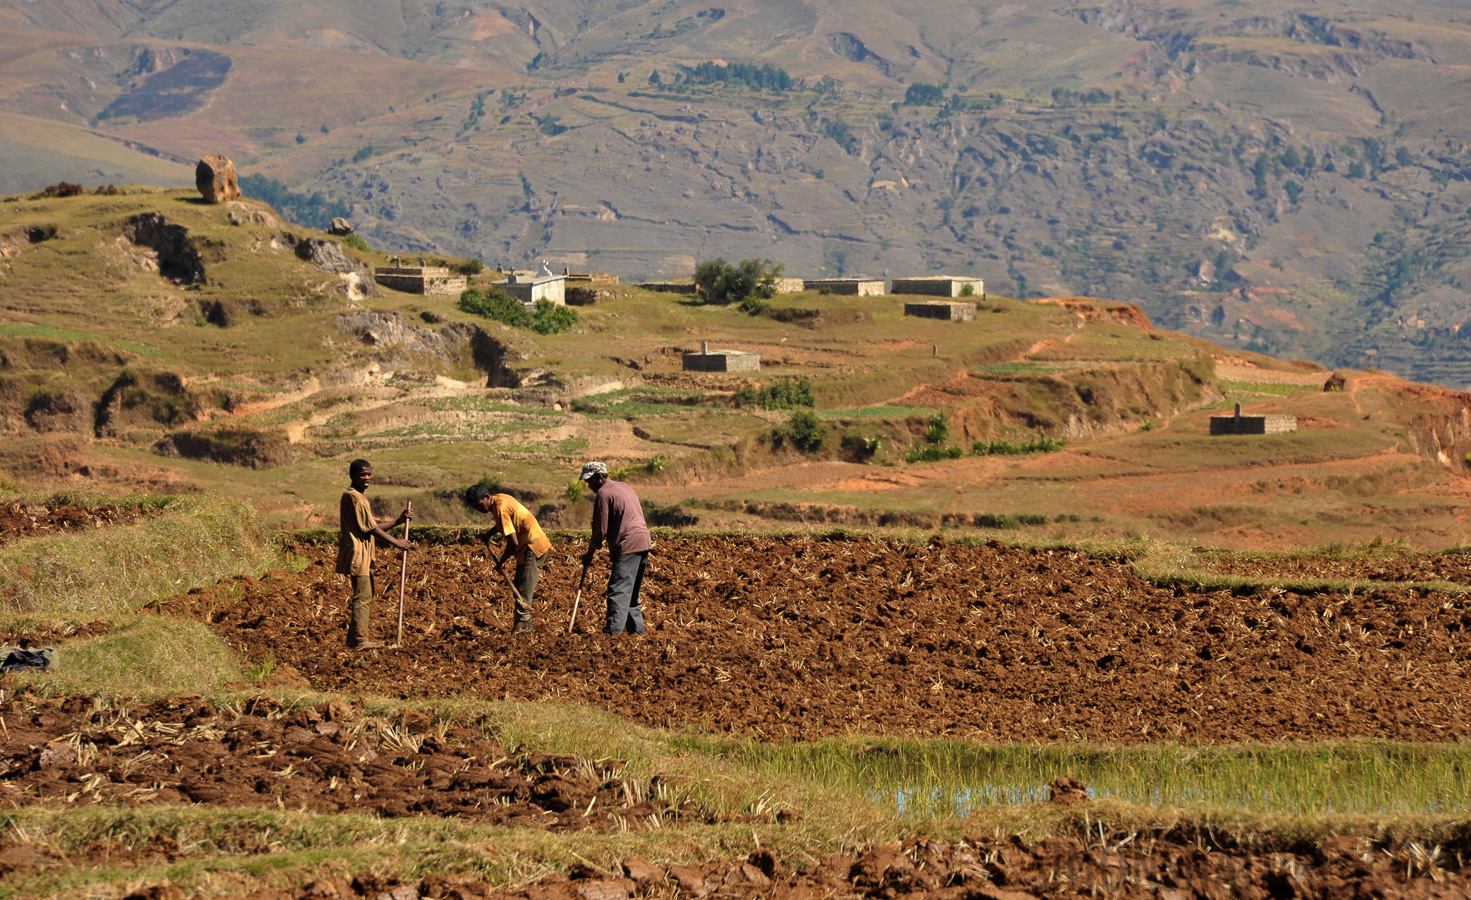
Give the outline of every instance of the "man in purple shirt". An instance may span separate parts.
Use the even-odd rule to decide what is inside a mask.
[[[609,480],[606,464],[596,461],[584,464],[580,477],[595,493],[590,544],[582,560],[584,569],[590,566],[598,549],[606,539],[610,555],[611,571],[606,591],[607,607],[605,633],[616,635],[629,631],[636,634],[645,634],[645,627],[639,596],[652,542],[638,498],[630,486],[622,482]]]

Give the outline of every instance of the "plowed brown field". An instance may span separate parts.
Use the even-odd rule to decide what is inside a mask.
[[[1428,852],[1414,845],[1396,848],[1340,837],[1320,847],[1305,843],[1264,853],[1221,847],[1204,835],[1152,840],[1143,845],[1108,835],[1085,844],[1066,838],[1040,840],[975,838],[953,843],[915,837],[902,844],[876,845],[855,856],[838,856],[798,867],[763,850],[741,859],[695,866],[656,865],[640,858],[627,859],[612,873],[579,863],[569,875],[554,875],[521,890],[501,890],[471,878],[433,875],[414,883],[367,873],[352,879],[327,877],[292,890],[260,890],[230,900],[418,900],[423,897],[459,900],[628,900],[629,896],[689,900],[711,897],[736,899],[813,900],[826,897],[929,900],[1039,900],[1043,898],[1113,898],[1117,900],[1259,900],[1297,897],[1330,900],[1389,897],[1405,899],[1466,897],[1471,884],[1454,853],[1443,847],[1432,861]],[[45,849],[27,845],[0,846],[0,870],[23,871],[49,862]],[[130,894],[126,900],[183,900],[179,888],[159,886]],[[166,844],[150,852],[168,858],[173,855]],[[83,865],[90,861],[78,853],[71,862]]]
[[[198,696],[183,696],[142,706],[103,706],[81,697],[55,701],[25,698],[0,702],[7,738],[0,746],[0,801],[6,806],[107,803],[134,806],[174,804],[302,809],[317,812],[368,812],[383,816],[431,815],[546,830],[647,828],[695,813],[643,795],[642,786],[617,778],[616,763],[562,755],[511,756],[477,730],[463,727],[437,729],[420,713],[406,713],[393,721],[364,716],[350,704],[336,700],[310,708],[287,710],[270,698],[256,698],[240,709],[219,710]]]
[[[1207,742],[1278,741],[1366,736],[1419,741],[1463,740],[1471,734],[1467,708],[1470,612],[1461,597],[1392,587],[1372,593],[1188,592],[1142,581],[1129,564],[1070,551],[879,540],[700,536],[665,539],[656,546],[644,592],[648,635],[613,638],[600,634],[602,568],[591,576],[575,633],[564,633],[578,572],[571,547],[556,548],[539,590],[536,634],[510,636],[509,591],[474,544],[425,547],[411,554],[404,648],[358,653],[343,650],[347,587],[332,571],[332,550],[314,548],[306,570],[231,581],[168,600],[161,611],[202,618],[251,657],[289,663],[319,689],[405,697],[464,696],[587,703],[654,726],[731,731],[779,740],[847,733],[966,736],[983,740],[1140,742],[1173,739]],[[399,569],[383,555],[377,621],[379,636],[392,639]]]
[[[127,508],[107,507],[88,508],[72,505],[62,505],[51,507],[22,503],[0,504],[0,545],[25,537],[63,533],[118,524],[127,524],[160,514],[159,509],[132,507]]]

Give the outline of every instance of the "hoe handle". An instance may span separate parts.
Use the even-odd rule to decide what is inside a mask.
[[[406,549],[402,555],[400,591],[398,618],[397,644],[401,647],[403,630],[405,597],[406,577],[408,553]],[[408,542],[410,522],[404,521],[404,541]],[[407,508],[411,513],[412,505],[411,501],[407,504]]]
[[[587,574],[587,567],[585,564],[582,569],[577,592],[574,601],[574,605],[568,627],[568,634],[572,632],[576,619],[580,602],[580,598]]]

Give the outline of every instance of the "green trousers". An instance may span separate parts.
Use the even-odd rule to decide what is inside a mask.
[[[518,557],[516,572],[512,582],[516,590],[514,622],[518,624],[530,626],[532,619],[532,599],[540,577],[540,562],[530,547],[525,547]]]
[[[350,576],[353,592],[347,635],[347,646],[353,647],[369,639],[369,633],[372,605],[375,594],[372,574],[361,576]]]

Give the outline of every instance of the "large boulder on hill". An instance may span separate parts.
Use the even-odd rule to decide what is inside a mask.
[[[220,154],[208,154],[201,159],[196,168],[196,185],[206,202],[219,203],[237,199],[241,197],[236,171],[231,160]]]
[[[330,226],[327,230],[328,233],[337,236],[345,236],[354,232],[353,226],[345,219],[340,217],[332,218]]]

